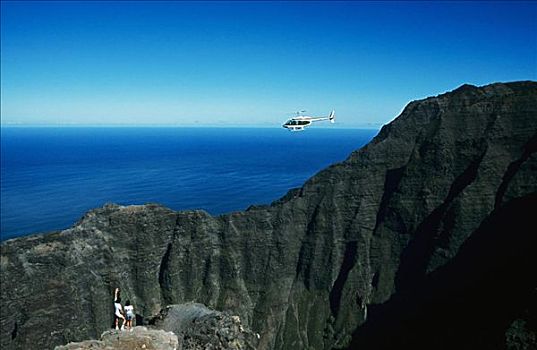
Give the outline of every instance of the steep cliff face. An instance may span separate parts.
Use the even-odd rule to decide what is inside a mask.
[[[354,330],[368,318],[374,318],[375,306],[389,301],[391,297],[427,283],[429,276],[449,264],[484,220],[511,201],[537,191],[537,82],[517,82],[476,87],[465,85],[449,93],[410,103],[398,118],[384,127],[368,145],[350,155],[346,161],[329,167],[269,206],[256,206],[246,211],[213,217],[202,211],[175,212],[157,205],[123,207],[110,205],[89,212],[73,227],[65,231],[10,240],[1,245],[1,345],[7,349],[25,348],[37,343],[49,346],[96,337],[112,324],[111,297],[114,286],[119,286],[135,306],[140,318],[156,315],[165,305],[195,301],[219,310],[232,310],[255,332],[260,334],[259,349],[325,349],[348,346]]]
[[[534,214],[537,207],[537,194],[533,193],[510,201],[492,212],[462,246],[454,258],[409,288],[399,289],[385,304],[372,306],[371,317],[355,332],[351,348],[380,349],[402,348],[407,349],[535,349],[537,345],[537,279],[535,275],[537,238],[535,234],[537,219]]]

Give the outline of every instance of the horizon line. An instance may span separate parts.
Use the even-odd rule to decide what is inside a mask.
[[[98,127],[107,128],[128,127],[133,128],[140,127],[181,128],[181,127],[200,128],[210,127],[214,128],[218,127],[223,128],[281,128],[281,124],[135,124],[126,124],[121,123],[113,124],[104,124],[88,123],[86,124],[80,123],[60,124],[46,123],[41,124],[11,123],[0,123],[0,127],[5,128],[46,128],[55,127],[59,128],[84,127]],[[316,125],[315,128],[332,129],[379,129],[386,124],[378,123],[367,123],[365,124],[354,124],[332,125]]]

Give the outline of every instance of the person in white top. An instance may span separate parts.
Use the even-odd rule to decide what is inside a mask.
[[[133,305],[130,304],[130,300],[127,300],[124,308],[126,319],[126,327],[129,329],[133,328],[132,327],[132,321],[134,317],[134,309]]]
[[[115,330],[119,329],[119,320],[122,319],[123,321],[120,329],[124,329],[126,320],[124,316],[123,315],[123,310],[121,304],[121,299],[119,295],[119,288],[115,288],[114,301],[114,305],[115,309],[114,314],[114,318]]]

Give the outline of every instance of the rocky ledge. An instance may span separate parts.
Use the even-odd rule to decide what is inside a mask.
[[[176,335],[171,332],[167,332],[160,330],[148,329],[142,326],[134,327],[130,330],[112,330],[104,332],[101,336],[99,340],[89,340],[81,342],[75,342],[62,346],[55,347],[55,350],[134,350],[140,350],[144,349],[151,350],[181,350],[178,346],[178,339]]]
[[[239,316],[233,315],[229,312],[221,312],[212,310],[201,304],[195,303],[187,303],[189,304],[173,305],[167,307],[157,316],[149,321],[150,324],[159,329],[172,332],[179,336],[179,345],[178,349],[189,350],[229,349],[230,350],[255,350],[258,342],[259,334],[254,333],[245,326],[241,321]]]
[[[133,327],[132,330],[112,330],[104,332],[98,340],[88,340],[81,342],[73,342],[63,346],[57,346],[54,350],[80,350],[97,349],[107,350],[111,349],[122,350],[144,349],[165,350],[255,350],[259,335],[252,332],[242,324],[240,317],[227,312],[212,310],[201,304],[195,303],[188,303],[179,305],[170,305],[149,321],[150,326],[146,327],[142,326]]]
[[[239,316],[242,323],[260,335],[258,349],[321,349],[342,348],[352,344],[365,349],[392,348],[405,344],[416,347],[429,345],[428,331],[435,335],[434,348],[504,348],[535,339],[535,256],[535,234],[517,224],[517,220],[531,228],[537,227],[535,195],[537,188],[537,82],[495,83],[481,87],[465,85],[451,92],[409,103],[399,117],[386,125],[372,141],[340,163],[332,165],[269,206],[255,206],[246,211],[213,217],[202,211],[176,212],[157,205],[123,207],[112,204],[89,212],[71,228],[63,231],[8,240],[1,244],[0,346],[4,349],[27,349],[39,344],[44,348],[97,337],[112,325],[112,296],[115,286],[136,306],[138,324],[143,324],[168,305],[195,302]],[[451,299],[444,291],[452,291],[456,297]]]

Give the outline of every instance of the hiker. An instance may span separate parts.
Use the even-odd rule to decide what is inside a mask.
[[[114,319],[115,329],[118,330],[119,328],[119,319],[123,320],[121,327],[121,329],[124,329],[126,320],[124,316],[123,315],[123,310],[121,304],[121,299],[119,295],[119,288],[115,288],[114,299],[114,308],[115,306]]]
[[[134,309],[133,305],[130,304],[130,300],[127,300],[124,308],[126,319],[126,325],[128,329],[132,329],[132,321],[134,317]]]

